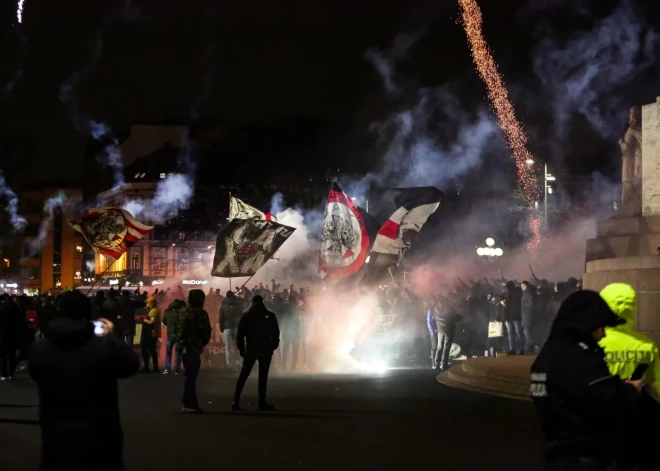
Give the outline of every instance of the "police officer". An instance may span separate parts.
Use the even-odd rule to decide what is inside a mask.
[[[605,353],[605,359],[610,373],[624,380],[630,377],[638,366],[644,364],[649,366],[644,378],[647,384],[642,393],[643,411],[635,428],[628,427],[629,433],[638,430],[637,434],[626,434],[629,445],[629,451],[624,458],[624,464],[619,468],[634,469],[654,469],[659,462],[658,446],[660,436],[655,425],[660,418],[660,405],[657,401],[660,396],[660,362],[657,346],[649,337],[633,329],[636,316],[637,301],[635,291],[630,285],[623,283],[612,283],[604,288],[600,294],[615,314],[625,320],[624,324],[606,329],[606,337],[599,342]]]
[[[624,320],[615,315],[598,293],[591,291],[580,291],[570,295],[562,304],[554,322],[548,339],[531,368],[531,381],[530,390],[546,441],[545,463],[547,471],[561,470],[604,471],[609,466],[617,462],[624,452],[620,438],[622,429],[639,413],[641,381],[622,381],[619,377],[611,375],[604,360],[604,353],[597,343],[606,335],[604,328],[623,324]]]
[[[255,362],[259,363],[258,393],[259,397],[258,409],[264,411],[273,410],[274,406],[266,402],[267,380],[273,352],[279,346],[280,338],[280,332],[277,320],[274,314],[265,307],[263,298],[259,295],[255,295],[252,300],[252,305],[242,316],[239,323],[236,339],[237,346],[240,354],[243,359],[243,365],[237,381],[232,409],[240,411],[240,397],[246,381],[250,374]]]

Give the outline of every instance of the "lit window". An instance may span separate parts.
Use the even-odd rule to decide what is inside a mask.
[[[140,178],[140,173],[136,173],[134,177],[134,179],[136,179]]]
[[[170,178],[171,177],[174,176],[174,173],[169,173]]]
[[[165,173],[160,173],[160,178],[163,179],[167,176],[166,175]]]
[[[144,178],[146,175],[146,173],[142,173],[140,177],[140,178]]]

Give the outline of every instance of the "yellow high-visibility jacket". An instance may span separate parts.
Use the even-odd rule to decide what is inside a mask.
[[[599,343],[605,352],[605,359],[611,374],[625,380],[631,376],[637,366],[641,364],[648,364],[649,367],[644,377],[647,383],[647,390],[656,400],[660,401],[660,362],[658,349],[654,342],[647,336],[633,329],[636,316],[637,302],[635,290],[630,285],[623,283],[612,283],[604,288],[600,294],[615,314],[626,320],[625,324],[615,327],[609,327],[605,329],[606,335]]]

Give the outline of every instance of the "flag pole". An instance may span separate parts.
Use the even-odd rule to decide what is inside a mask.
[[[96,280],[90,288],[87,294],[87,297],[90,297],[94,287],[99,280],[103,278],[106,273],[107,273],[117,260],[115,259],[101,274],[99,278],[99,279]],[[100,288],[100,284],[97,290],[97,292]]]
[[[246,281],[239,289],[239,290],[243,289],[248,282],[253,278],[254,274],[253,275],[249,277]]]

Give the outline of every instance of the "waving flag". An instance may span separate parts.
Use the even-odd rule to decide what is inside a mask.
[[[277,218],[273,215],[269,213],[265,213],[254,207],[245,203],[241,200],[232,196],[230,199],[230,204],[229,221],[231,222],[235,219],[252,220],[250,219],[272,221],[277,222]],[[270,257],[275,260],[279,260],[280,258],[279,252],[276,252]]]
[[[321,278],[343,278],[357,273],[364,264],[370,242],[370,238],[361,214],[353,203],[335,182],[329,196],[324,216],[319,257],[318,273]]]
[[[84,238],[88,241],[95,251],[105,256],[116,260],[131,247],[145,236],[153,227],[143,224],[132,216],[128,211],[114,207],[105,207],[85,210],[81,223],[70,223],[71,227],[82,234]]]
[[[416,188],[397,189],[401,192],[393,199],[398,208],[383,225],[376,236],[366,267],[366,271],[363,280],[373,282],[377,281],[386,275],[389,268],[398,266],[414,240],[431,214],[435,212],[441,203],[443,196],[442,192],[434,187],[420,187]]]
[[[218,277],[230,277],[253,276],[272,256],[277,250],[293,233],[296,229],[271,221],[251,219],[250,220],[234,219],[218,234],[214,259],[211,274]]]
[[[274,221],[278,221],[274,216],[268,213],[265,213],[235,197],[231,196],[230,201],[229,221],[236,219],[241,219],[248,220],[252,219]]]

